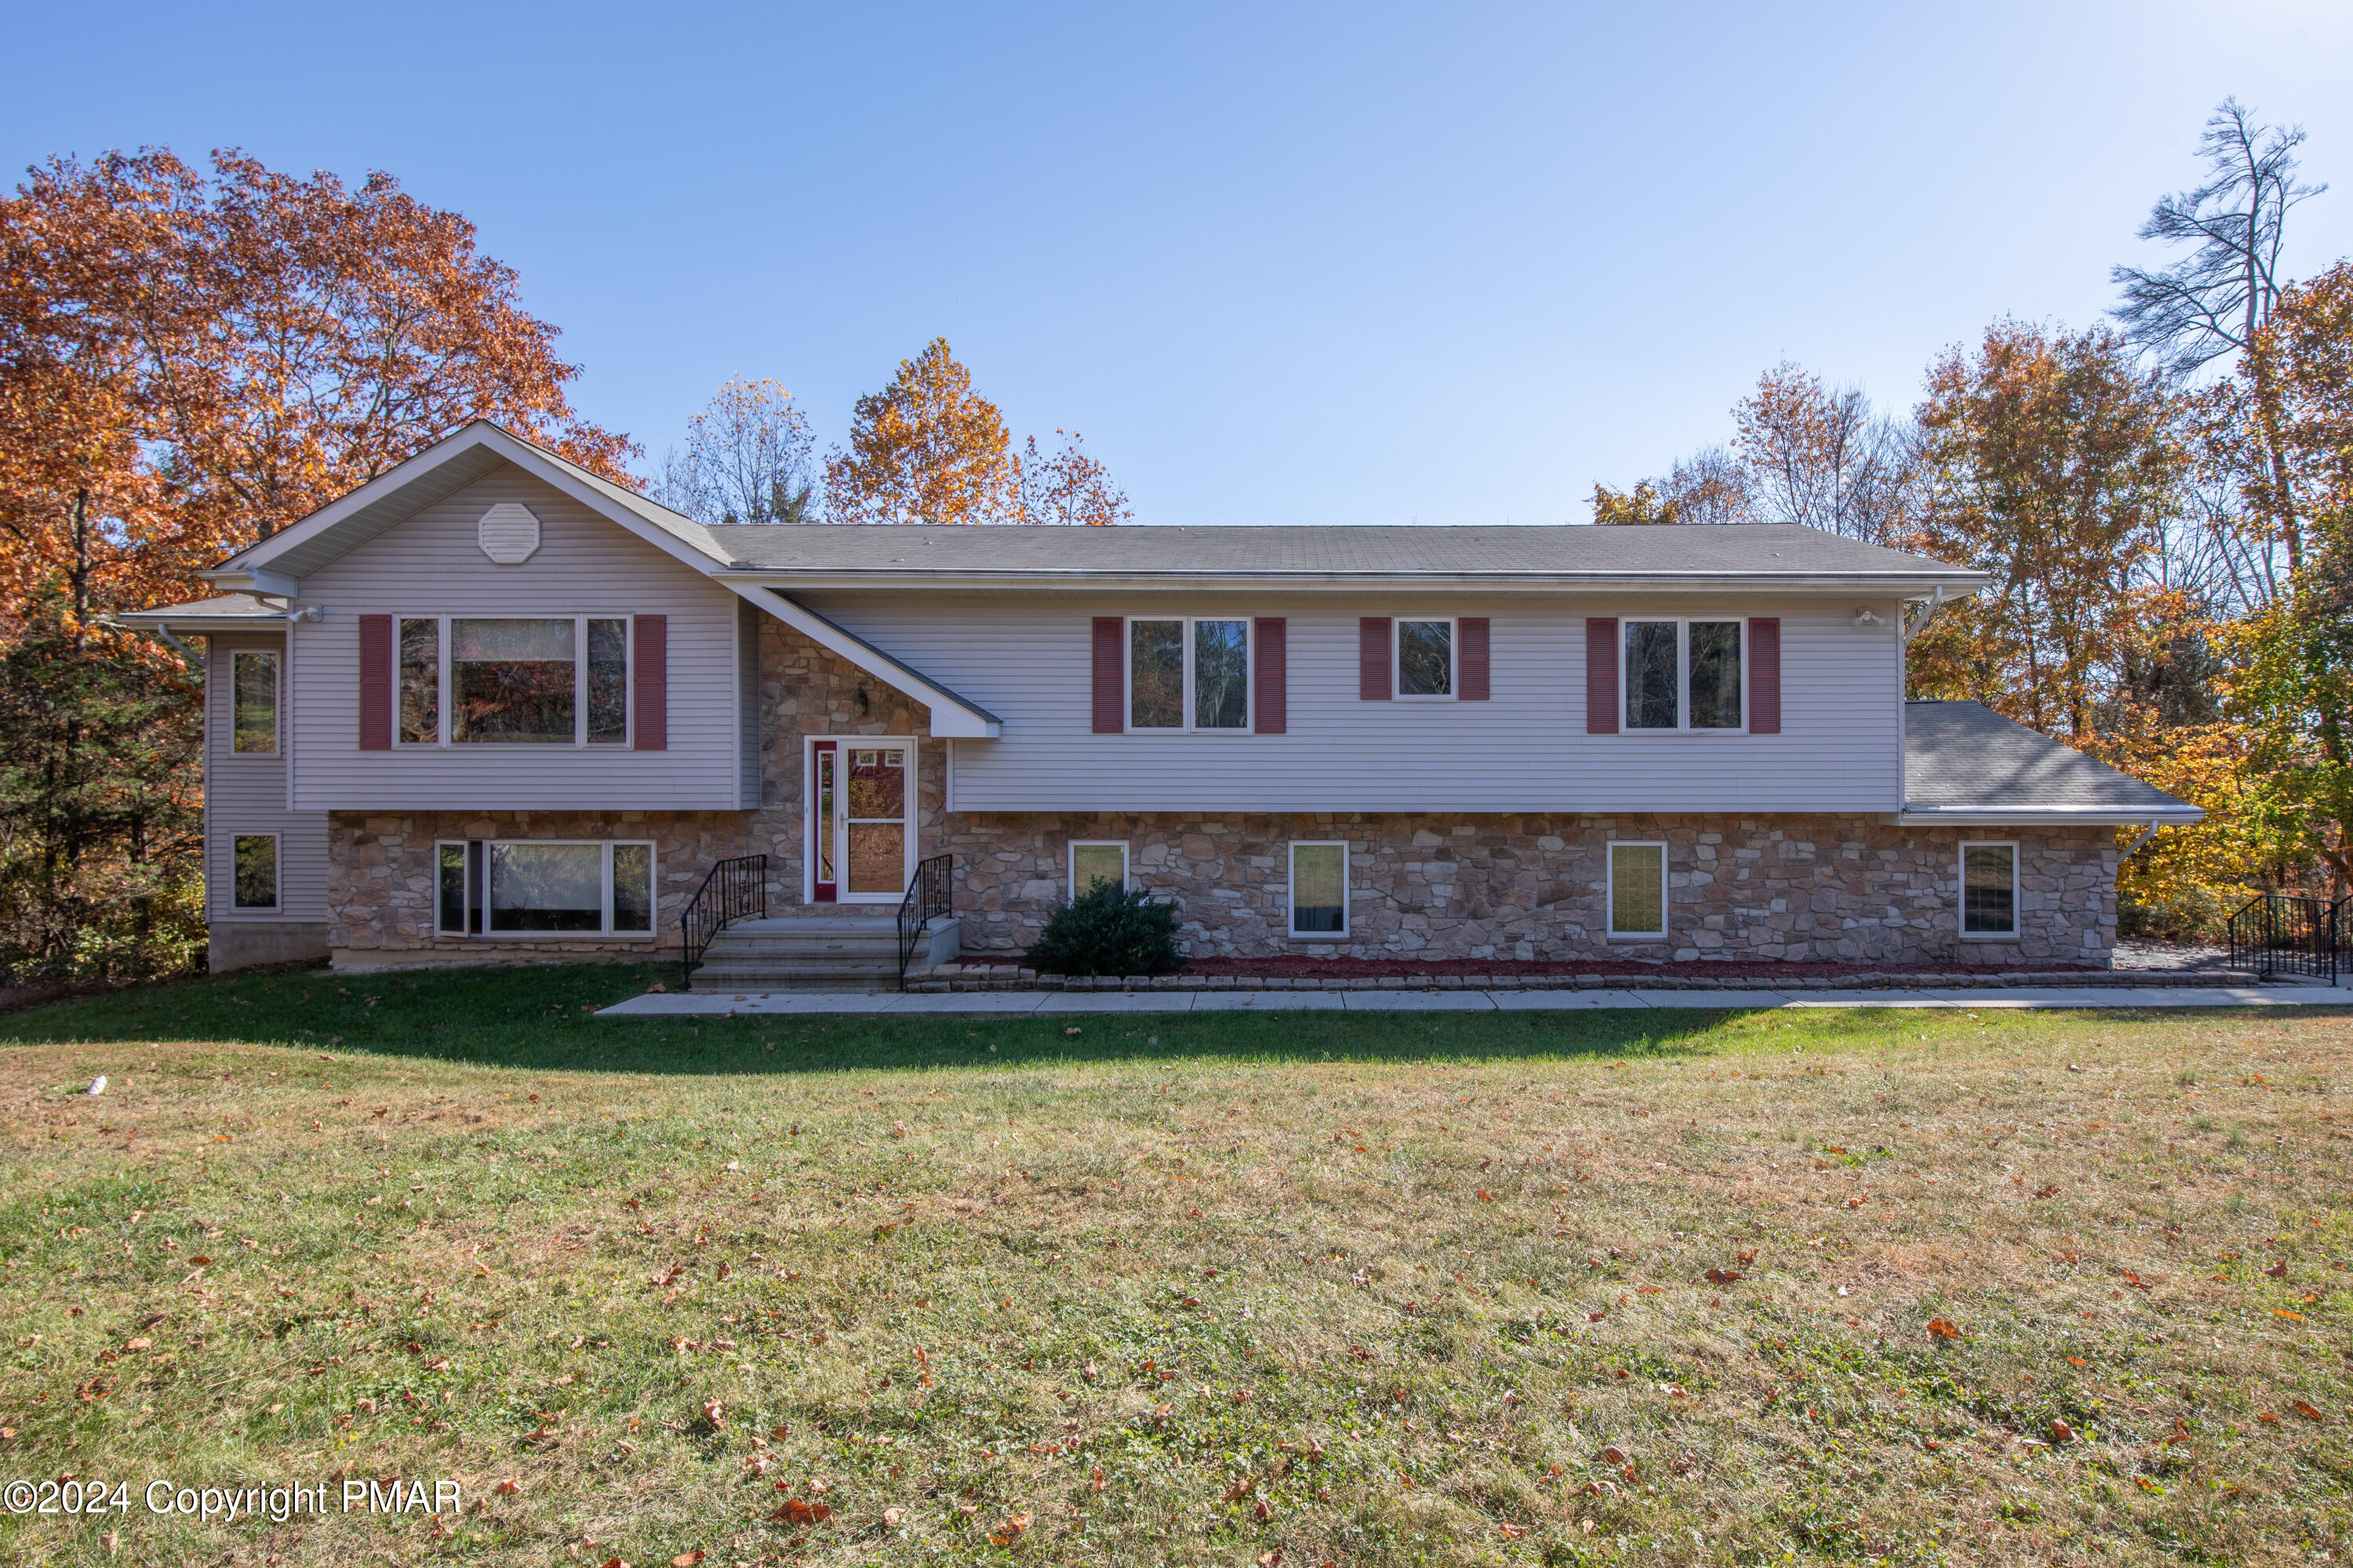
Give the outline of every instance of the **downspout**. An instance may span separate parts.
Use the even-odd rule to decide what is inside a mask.
[[[2159,828],[2159,823],[2152,821],[2144,826],[2133,842],[2119,853],[2118,864],[2120,871],[2124,863],[2147,843]]]

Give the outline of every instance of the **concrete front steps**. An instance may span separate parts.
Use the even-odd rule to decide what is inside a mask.
[[[737,922],[723,929],[708,948],[703,964],[691,976],[691,989],[702,991],[872,991],[895,989],[899,980],[896,911],[875,914],[796,915]],[[944,961],[955,953],[955,922],[935,920],[917,947],[913,962],[925,966],[936,952]]]

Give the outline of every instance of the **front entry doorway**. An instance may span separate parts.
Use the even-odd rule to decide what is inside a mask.
[[[839,737],[810,740],[807,863],[813,903],[900,903],[912,874],[914,857],[914,742],[907,737]]]

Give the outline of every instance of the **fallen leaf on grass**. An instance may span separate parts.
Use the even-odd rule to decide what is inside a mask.
[[[2060,1189],[2056,1184],[2043,1186],[2036,1191],[2033,1195],[2038,1199],[2048,1199],[2054,1196],[2059,1192]]]
[[[2145,1281],[2134,1271],[2128,1269],[2122,1271],[2123,1281],[2128,1286],[2136,1289],[2147,1290],[2153,1289],[2153,1286]]]
[[[2288,1266],[2284,1258],[2263,1270],[2264,1277],[2274,1278],[2282,1278],[2285,1277]]]
[[[2054,1443],[2063,1445],[2072,1442],[2075,1435],[2074,1431],[2065,1421],[2054,1420],[2049,1424],[2049,1430]]]
[[[772,1520],[798,1524],[821,1523],[829,1519],[832,1511],[829,1506],[822,1503],[811,1503],[796,1499],[787,1499],[771,1516]]]
[[[1000,1530],[991,1532],[989,1538],[993,1544],[1008,1548],[1030,1525],[1033,1516],[1032,1510],[1026,1510],[1006,1519]]]
[[[497,1495],[511,1496],[518,1494],[521,1489],[519,1483],[510,1478],[500,1481],[493,1489]]]
[[[2320,1411],[2309,1403],[2300,1398],[2291,1401],[2292,1407],[2299,1414],[2316,1423],[2322,1422],[2325,1418]]]
[[[1940,1317],[1932,1319],[1927,1326],[1928,1331],[1933,1335],[1941,1339],[1957,1340],[1962,1337],[1961,1330],[1949,1319]]]
[[[1726,1285],[1740,1281],[1744,1277],[1741,1272],[1715,1267],[1712,1267],[1705,1271],[1704,1277],[1709,1283],[1719,1285]]]
[[[706,1553],[702,1549],[695,1549],[691,1552],[680,1554],[671,1559],[671,1568],[692,1568],[705,1559]]]

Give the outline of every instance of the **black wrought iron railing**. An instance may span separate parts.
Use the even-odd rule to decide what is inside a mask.
[[[732,922],[766,916],[767,856],[762,853],[718,861],[681,915],[683,949],[682,990],[691,990],[692,974],[701,965],[712,939]]]
[[[944,854],[919,862],[898,914],[899,987],[903,991],[915,948],[932,920],[953,913],[953,856]]]
[[[2338,977],[2344,947],[2342,926],[2349,902],[2278,895],[2258,895],[2234,913],[2228,921],[2229,967],[2250,970],[2262,979],[2282,974],[2310,976],[2334,983]]]

